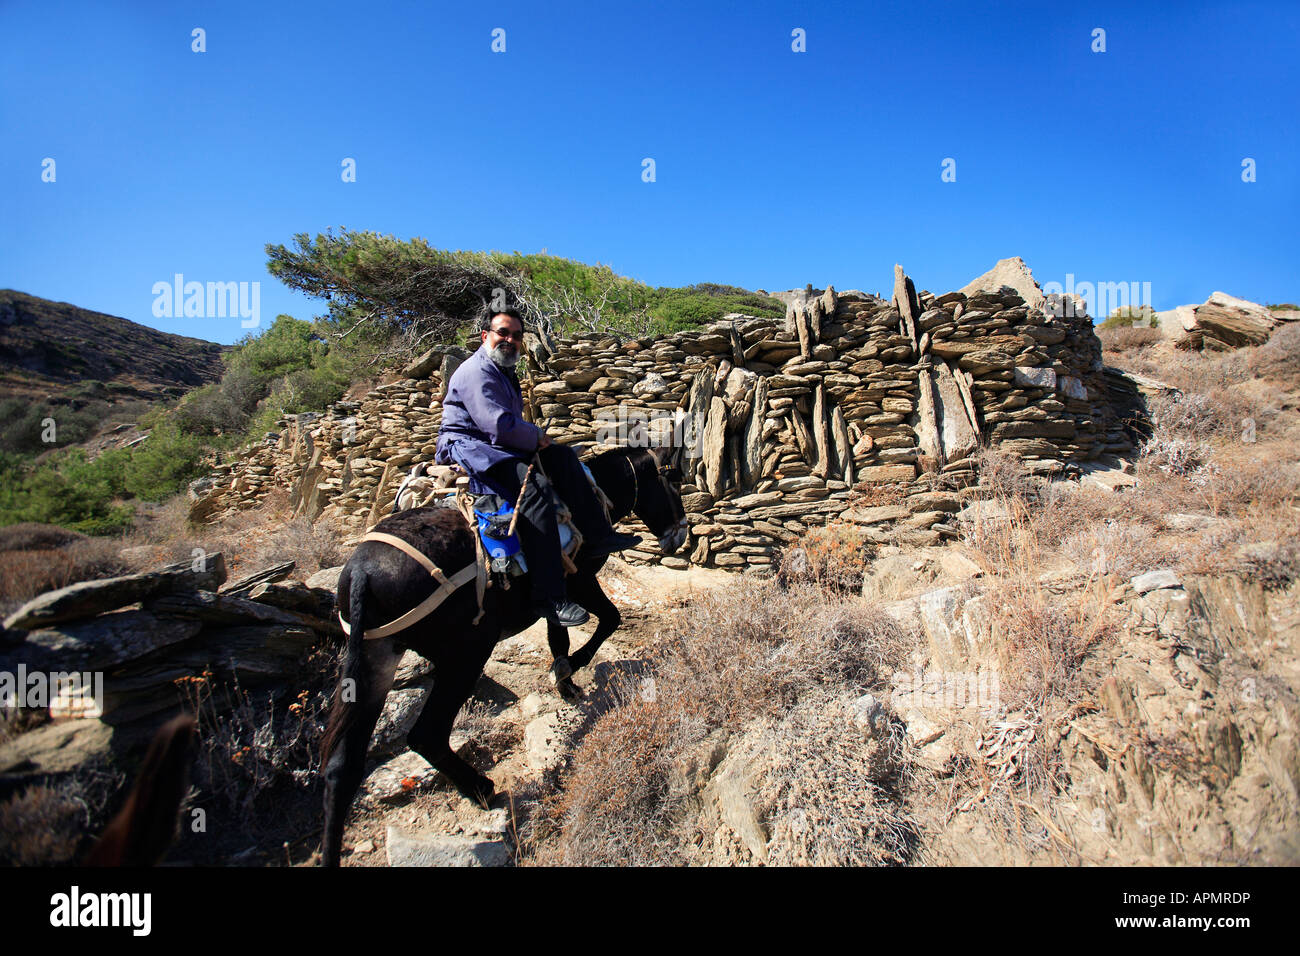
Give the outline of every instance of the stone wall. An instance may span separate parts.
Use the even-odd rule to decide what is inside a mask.
[[[994,443],[1021,457],[1035,474],[1067,474],[1081,463],[1133,450],[1114,408],[1091,319],[1051,298],[1036,308],[1009,286],[969,293],[920,294],[898,267],[892,300],[832,289],[792,299],[785,321],[736,316],[702,329],[651,339],[591,333],[556,342],[531,341],[524,385],[528,414],[555,438],[595,452],[620,441],[678,441],[686,443],[684,501],[691,521],[690,562],[725,567],[764,567],[782,544],[834,516],[861,524],[871,538],[930,543],[958,532],[948,519],[975,490],[975,453],[981,442]],[[374,390],[357,403],[337,403],[323,416],[292,416],[265,443],[197,484],[194,519],[205,521],[256,503],[274,486],[289,489],[295,513],[336,518],[355,537],[386,514],[397,485],[413,463],[433,459],[444,382],[459,362],[453,353],[432,352],[406,369],[407,377]],[[654,553],[627,552],[631,560],[660,560]],[[663,563],[684,567],[684,557],[668,557]]]

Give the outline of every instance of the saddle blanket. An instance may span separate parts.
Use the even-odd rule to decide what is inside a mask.
[[[476,496],[473,506],[478,531],[493,571],[517,576],[528,572],[527,563],[517,535],[508,533],[514,514],[514,504],[494,494]],[[454,466],[420,465],[415,466],[399,488],[392,509],[393,513],[433,504],[455,506],[455,494],[466,494],[463,472]],[[581,544],[581,537],[573,526],[569,508],[557,498],[556,509],[561,551],[571,558]],[[603,500],[603,493],[584,463],[583,467],[595,494]]]
[[[479,536],[490,559],[492,570],[517,575],[528,572],[526,557],[522,551],[517,533],[508,533],[515,511],[513,504],[505,501],[498,495],[483,495],[475,499],[474,508]],[[574,531],[567,508],[561,503],[557,508],[558,527],[561,551],[570,556],[576,551]]]

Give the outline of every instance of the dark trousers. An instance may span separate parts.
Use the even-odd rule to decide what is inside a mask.
[[[520,505],[516,531],[528,562],[535,600],[565,598],[564,573],[561,559],[559,535],[552,494],[558,494],[571,511],[574,521],[585,540],[599,540],[610,534],[613,530],[589,483],[575,452],[567,446],[553,444],[539,452],[541,469],[535,467]],[[497,463],[482,476],[483,480],[512,505],[516,502],[528,468],[528,461],[511,460]]]

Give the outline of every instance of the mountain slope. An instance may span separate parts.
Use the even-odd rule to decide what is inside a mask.
[[[177,396],[194,387],[219,379],[222,370],[221,353],[229,347],[198,339],[162,332],[129,320],[10,290],[0,290],[0,393],[7,397],[42,397],[82,386],[89,381],[115,384],[114,392],[120,397],[153,400]]]

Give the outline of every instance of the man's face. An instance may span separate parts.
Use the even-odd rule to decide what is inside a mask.
[[[507,315],[495,315],[491,321],[491,329],[481,333],[481,341],[486,344],[493,362],[502,368],[510,368],[516,365],[523,340],[523,333],[521,324],[515,317]]]

